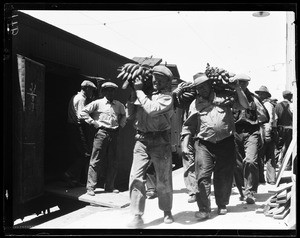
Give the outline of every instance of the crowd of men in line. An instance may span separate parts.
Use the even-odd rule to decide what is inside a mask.
[[[191,83],[197,92],[195,99],[184,108],[186,112],[181,133],[181,144],[183,167],[183,178],[189,194],[188,203],[196,202],[198,207],[195,217],[200,220],[209,219],[211,211],[211,205],[210,200],[212,183],[219,215],[226,215],[233,184],[238,187],[241,195],[240,199],[250,204],[254,203],[259,183],[276,184],[276,167],[280,166],[283,157],[292,139],[292,94],[289,90],[283,92],[283,101],[279,103],[275,102],[267,88],[263,85],[254,93],[249,91],[248,86],[251,79],[247,74],[237,74],[231,80],[231,90],[215,91],[212,82],[205,73],[196,73]],[[159,209],[163,211],[164,222],[168,224],[174,221],[172,214],[173,191],[172,176],[172,155],[170,133],[172,116],[176,105],[180,105],[178,99],[186,83],[182,83],[173,91],[169,90],[174,74],[165,66],[160,65],[154,67],[152,80],[153,90],[147,95],[143,90],[144,82],[138,78],[132,83],[130,98],[125,105],[114,98],[118,87],[114,82],[106,82],[102,84],[101,89],[103,97],[90,102],[93,90],[98,88],[90,81],[86,80],[81,83],[81,91],[72,97],[69,104],[68,117],[70,128],[71,150],[77,150],[79,156],[74,156],[74,162],[63,175],[69,186],[85,186],[88,195],[94,196],[99,176],[105,171],[105,177],[104,188],[106,192],[119,193],[114,184],[117,173],[118,163],[116,154],[118,137],[121,128],[125,126],[128,120],[133,120],[136,132],[132,163],[129,181],[129,189],[133,219],[127,226],[133,228],[141,228],[147,195],[158,197]],[[89,149],[86,133],[87,126],[93,126],[96,130],[93,142],[93,149]],[[80,182],[81,170],[89,160],[86,184]],[[147,193],[146,183],[149,179],[149,168],[152,168],[152,194]],[[101,165],[105,160],[106,168],[101,170]],[[290,161],[286,169],[291,169],[292,165]],[[266,164],[266,178],[263,172]]]

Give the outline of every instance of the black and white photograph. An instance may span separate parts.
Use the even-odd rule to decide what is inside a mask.
[[[296,236],[297,114],[297,86],[298,68],[296,23],[297,19],[297,3],[275,4],[164,4],[126,3],[122,4],[4,3],[3,96],[4,127],[3,186],[3,225],[5,236],[20,235],[141,236],[145,235],[202,236]]]

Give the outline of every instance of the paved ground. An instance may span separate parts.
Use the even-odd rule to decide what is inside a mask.
[[[284,230],[290,230],[284,219],[276,219],[254,212],[261,204],[262,206],[272,194],[268,193],[268,189],[272,187],[271,185],[259,185],[256,204],[250,205],[243,202],[239,201],[239,194],[237,189],[233,188],[232,194],[228,208],[228,213],[223,216],[217,215],[214,196],[211,197],[212,209],[211,219],[203,221],[198,221],[194,216],[195,211],[197,211],[197,206],[195,202],[191,204],[187,203],[188,196],[184,184],[182,176],[182,168],[173,172],[174,195],[173,198],[173,208],[172,212],[175,220],[173,224],[164,224],[162,218],[163,212],[158,209],[158,202],[157,198],[146,201],[145,213],[143,217],[145,224],[143,229],[174,229],[179,231],[188,230],[217,230],[254,230],[252,231],[267,230],[277,231]],[[108,229],[128,229],[127,224],[132,218],[129,207],[121,208],[109,208],[87,205],[87,206],[42,223],[31,227],[33,229],[103,229],[107,231],[112,231]],[[129,196],[127,191],[122,194]]]

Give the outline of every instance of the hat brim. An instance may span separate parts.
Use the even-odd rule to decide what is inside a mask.
[[[271,94],[270,93],[265,91],[260,91],[258,90],[254,92],[257,94],[261,92],[266,93],[270,98],[271,96]]]

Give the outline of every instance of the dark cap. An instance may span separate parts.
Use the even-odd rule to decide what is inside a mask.
[[[160,65],[153,67],[153,74],[158,74],[163,75],[167,77],[171,80],[173,79],[173,75],[171,71],[165,66],[161,65]]]
[[[292,92],[288,90],[285,90],[285,92],[284,90],[282,94],[283,96],[292,95]]]

